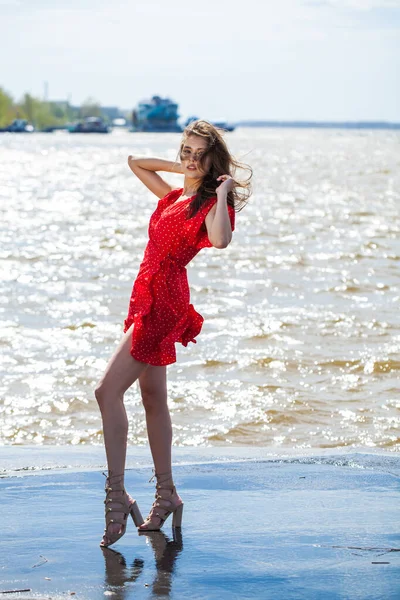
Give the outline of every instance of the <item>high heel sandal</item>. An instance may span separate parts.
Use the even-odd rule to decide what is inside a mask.
[[[128,514],[130,514],[137,528],[144,522],[138,506],[136,500],[132,500],[128,495],[123,485],[123,481],[124,475],[107,475],[103,473],[106,478],[105,486],[106,498],[104,501],[105,507],[105,513],[106,527],[104,530],[103,540],[99,543],[101,547],[107,547],[119,540],[125,534]],[[115,523],[121,525],[120,531],[117,533],[108,531],[110,525]],[[123,513],[123,521],[116,518],[112,518],[112,512]],[[110,492],[122,492],[122,494],[117,496],[110,496]],[[111,503],[119,506],[107,506]]]
[[[155,500],[145,521],[139,528],[139,531],[159,531],[168,517],[172,512],[173,516],[172,528],[181,528],[183,509],[184,504],[178,494],[173,484],[167,485],[164,483],[167,481],[172,481],[171,472],[159,474],[155,472],[149,481],[150,483],[156,477],[157,479]],[[161,481],[159,478],[165,475],[169,475]]]

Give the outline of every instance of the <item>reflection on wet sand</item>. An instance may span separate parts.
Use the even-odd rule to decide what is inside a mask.
[[[124,600],[129,592],[129,587],[125,587],[125,584],[130,582],[134,583],[141,575],[144,567],[144,561],[141,559],[135,558],[130,567],[127,567],[127,563],[124,556],[121,553],[110,548],[101,548],[105,559],[105,591],[112,592],[113,596],[118,600]]]
[[[170,598],[172,583],[172,577],[175,567],[175,562],[183,548],[181,528],[172,529],[173,534],[172,539],[161,531],[147,532],[139,532],[139,536],[145,536],[154,553],[155,563],[155,575],[152,585],[152,598]],[[131,587],[125,584],[136,582],[144,571],[144,560],[135,558],[129,568],[123,554],[110,548],[102,548],[105,561],[105,591],[111,592],[116,600],[127,600]],[[143,582],[146,587],[151,584]]]

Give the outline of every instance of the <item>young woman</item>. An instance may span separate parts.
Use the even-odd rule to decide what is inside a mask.
[[[203,318],[190,303],[186,266],[203,247],[226,248],[231,240],[235,222],[235,212],[244,206],[250,193],[251,169],[233,159],[219,130],[206,121],[195,121],[185,129],[180,148],[180,163],[154,158],[128,157],[129,167],[142,183],[160,199],[150,219],[148,244],[133,288],[127,317],[124,324],[124,336],[112,357],[95,392],[101,413],[108,469],[106,484],[106,527],[100,546],[110,546],[125,533],[127,517],[130,513],[140,531],[159,530],[168,516],[173,512],[173,526],[180,527],[183,503],[174,486],[171,469],[172,426],[167,401],[166,366],[176,361],[175,343],[179,342],[186,346],[196,338],[202,328]],[[147,430],[154,466],[154,475],[157,479],[155,501],[144,523],[136,503],[125,491],[124,484],[128,423],[123,401],[124,393],[138,378],[146,417]],[[183,188],[174,189],[159,175],[160,171],[184,174]],[[240,182],[233,177],[237,168],[245,168],[250,172],[247,180]]]

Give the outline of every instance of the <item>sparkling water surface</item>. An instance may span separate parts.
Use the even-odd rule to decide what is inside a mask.
[[[400,133],[392,131],[240,128],[226,137],[234,155],[254,168],[254,193],[248,206],[237,215],[236,230],[228,249],[203,249],[188,267],[192,303],[206,320],[199,338],[186,349],[177,343],[177,363],[168,367],[168,392],[176,445],[260,445],[286,450],[361,446],[399,450],[400,294],[400,214]],[[69,135],[65,133],[0,136],[0,259],[1,275],[0,310],[0,444],[102,444],[102,425],[93,390],[121,336],[131,290],[145,248],[148,220],[158,201],[129,170],[126,156],[134,154],[175,158],[180,138],[179,134],[138,134],[116,131],[109,135]],[[145,420],[138,387],[136,383],[126,394],[130,444],[147,444]],[[164,174],[178,188],[183,177]]]

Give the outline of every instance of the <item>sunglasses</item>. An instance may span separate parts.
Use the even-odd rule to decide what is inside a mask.
[[[207,150],[201,150],[194,152],[192,152],[192,150],[186,148],[182,148],[180,151],[180,159],[183,160],[187,160],[191,159],[195,162],[196,162],[200,161],[202,157],[206,154]]]

